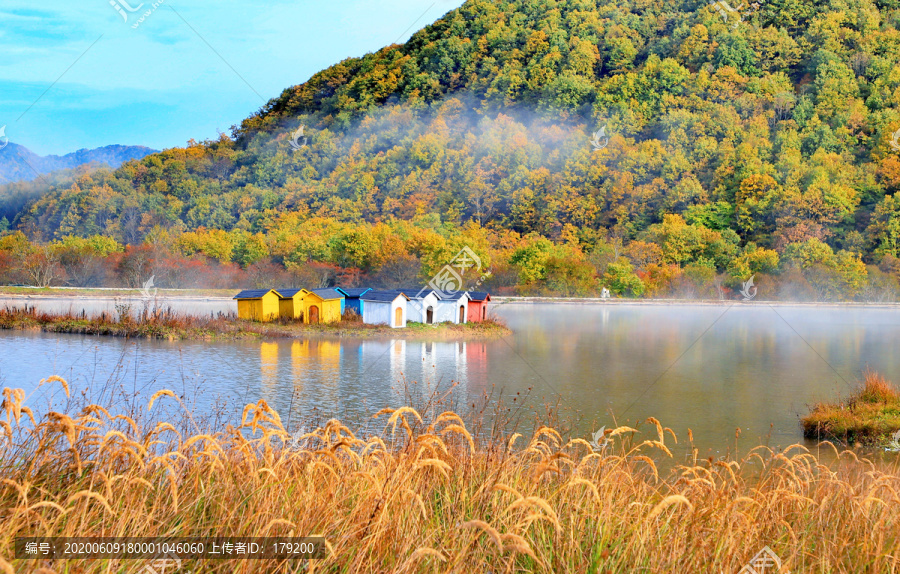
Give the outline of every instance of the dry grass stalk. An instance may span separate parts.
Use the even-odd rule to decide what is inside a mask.
[[[110,560],[55,562],[10,560],[15,536],[286,536],[325,535],[331,548],[330,557],[311,564],[221,560],[183,564],[194,572],[295,572],[303,568],[319,572],[598,572],[736,572],[765,544],[773,548],[792,572],[900,572],[900,474],[896,465],[866,461],[848,450],[827,465],[800,445],[779,453],[762,446],[740,461],[716,461],[677,466],[661,477],[656,468],[672,455],[663,442],[667,430],[653,418],[651,440],[641,441],[633,428],[620,427],[610,434],[611,445],[597,454],[582,440],[563,441],[557,430],[544,426],[517,449],[506,449],[515,439],[504,437],[499,450],[475,443],[459,416],[446,411],[430,421],[411,408],[384,411],[385,435],[364,440],[335,420],[306,435],[299,449],[283,427],[279,415],[263,402],[247,406],[240,427],[182,437],[166,422],[146,430],[95,405],[74,416],[52,414],[33,424],[23,413],[22,394],[6,388],[2,410],[5,416],[0,492],[0,571],[137,572],[142,563]],[[166,392],[154,394],[155,402],[175,400]]]

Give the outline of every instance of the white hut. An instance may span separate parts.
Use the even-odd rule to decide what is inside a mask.
[[[434,323],[446,322],[450,322],[459,324],[467,322],[468,305],[470,298],[467,292],[457,292],[450,294],[446,294],[441,298],[438,299],[435,309]]]
[[[396,291],[368,291],[360,297],[363,302],[363,322],[369,324],[386,324],[394,328],[405,328],[408,318],[408,303],[410,299],[404,293]]]
[[[409,297],[408,310],[408,321],[429,324],[438,322],[436,319],[436,311],[439,300],[434,291],[427,288],[419,288],[417,289],[402,289],[397,291],[403,293]]]

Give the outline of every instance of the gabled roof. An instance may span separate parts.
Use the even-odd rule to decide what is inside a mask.
[[[407,300],[411,299],[407,295],[400,291],[378,291],[370,290],[361,297],[362,301],[385,302],[391,302],[400,297],[402,297]]]
[[[411,287],[407,288],[400,288],[392,291],[399,292],[405,294],[411,299],[421,299],[434,292],[432,288],[426,287]]]
[[[261,298],[268,293],[274,291],[271,289],[256,289],[254,290],[244,290],[237,294],[233,299],[257,299]]]
[[[405,294],[412,299],[421,299],[432,293],[440,300],[449,300],[453,301],[458,300],[467,293],[464,291],[459,291],[448,293],[443,293],[440,291],[427,286],[423,287],[402,288],[395,290]]]
[[[298,293],[299,293],[305,289],[288,288],[283,289],[277,289],[276,291],[279,296],[284,299],[292,298]]]
[[[338,291],[334,289],[315,289],[310,291],[324,300],[340,299],[345,297],[344,295]]]
[[[364,294],[372,290],[372,288],[352,288],[336,287],[335,290],[341,292],[345,297],[354,298],[359,298]]]
[[[468,293],[464,291],[460,291],[448,293],[442,293],[435,291],[437,296],[440,301],[456,301],[468,296]]]
[[[491,300],[490,294],[487,292],[468,292],[471,300],[476,302],[489,301]]]

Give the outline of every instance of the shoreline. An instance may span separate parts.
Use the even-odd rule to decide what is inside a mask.
[[[531,296],[527,297],[501,296],[492,296],[492,304],[497,305],[522,304],[538,304],[547,303],[577,305],[591,305],[596,304],[618,306],[634,305],[639,306],[693,306],[716,307],[736,306],[751,307],[803,307],[816,308],[827,307],[840,308],[844,307],[885,308],[900,309],[900,302],[890,303],[834,302],[811,302],[767,300],[754,300],[750,301],[736,300],[701,300],[679,299],[618,299],[549,297]]]
[[[0,309],[0,330],[29,331],[63,334],[173,340],[299,339],[322,338],[394,339],[433,341],[456,340],[483,340],[503,337],[512,333],[507,326],[495,321],[459,324],[445,323],[430,325],[411,323],[405,328],[397,329],[384,325],[370,325],[359,322],[342,321],[338,323],[310,325],[299,323],[277,322],[262,323],[243,320],[228,316],[208,317],[162,311],[121,319],[110,313],[105,312],[92,316],[63,313],[47,313],[34,310]]]
[[[507,305],[523,305],[546,304],[632,306],[687,306],[720,307],[728,306],[759,307],[848,308],[900,309],[900,302],[819,302],[764,300],[755,299],[750,301],[735,300],[683,299],[643,299],[584,297],[512,296],[492,296],[491,304],[494,308]],[[8,299],[27,301],[34,300],[38,301],[69,300],[112,302],[116,300],[144,301],[139,289],[53,287],[49,288],[13,288],[0,286],[0,300]],[[172,301],[177,302],[233,302],[233,295],[239,290],[161,289],[152,299],[158,302]],[[28,292],[14,292],[9,289],[28,289]]]
[[[91,288],[69,287],[51,287],[45,288],[0,286],[0,298],[27,298],[90,299],[142,298],[142,291],[138,288]],[[176,299],[195,300],[199,299],[222,300],[230,300],[241,290],[237,289],[157,289],[155,297],[163,299]]]

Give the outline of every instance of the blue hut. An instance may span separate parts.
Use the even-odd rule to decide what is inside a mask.
[[[338,287],[334,289],[344,295],[344,308],[342,308],[342,312],[346,309],[353,309],[358,315],[363,316],[364,310],[364,303],[362,296],[371,291],[371,288],[348,288]]]

